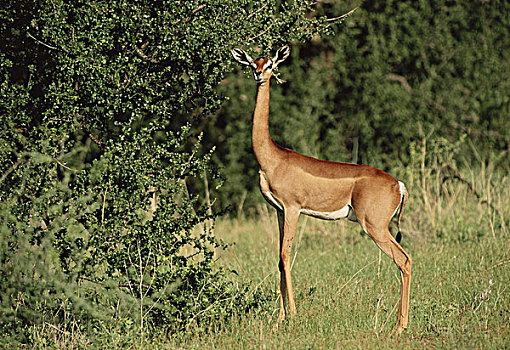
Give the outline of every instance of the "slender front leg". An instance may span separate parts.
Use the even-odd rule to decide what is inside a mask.
[[[296,308],[293,293],[290,265],[290,260],[292,245],[296,230],[299,215],[299,211],[294,209],[284,209],[284,211],[278,211],[278,218],[280,230],[280,258],[279,267],[281,276],[280,283],[280,309],[277,324],[285,318],[285,299],[287,300],[290,313],[291,316],[296,314]]]
[[[277,328],[278,324],[282,322],[285,318],[285,301],[287,297],[287,292],[286,288],[285,275],[283,263],[281,257],[281,253],[278,266],[280,273],[280,304],[279,313],[275,327]],[[284,229],[284,214],[283,210],[278,210],[277,213],[279,229],[280,239],[280,253],[283,247]]]

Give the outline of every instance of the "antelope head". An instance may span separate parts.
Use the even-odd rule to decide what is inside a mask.
[[[253,75],[255,80],[258,84],[262,85],[270,79],[278,65],[282,62],[289,56],[290,50],[288,46],[284,46],[278,50],[273,58],[260,58],[254,59],[248,54],[243,50],[238,48],[231,50],[232,55],[236,61],[243,65],[249,66],[252,70]],[[278,83],[284,82],[275,75],[274,76]]]

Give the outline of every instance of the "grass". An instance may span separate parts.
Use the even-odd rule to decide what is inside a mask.
[[[246,219],[218,222],[217,232],[224,232],[227,240],[237,243],[219,258],[227,266],[234,266],[241,280],[249,280],[254,287],[268,290],[275,298],[269,310],[256,314],[238,315],[236,321],[180,345],[186,348],[299,348],[336,348],[346,346],[350,348],[414,348],[418,347],[461,348],[504,348],[510,346],[510,291],[507,284],[510,279],[510,253],[508,243],[488,237],[474,241],[442,243],[438,242],[425,243],[404,239],[404,246],[414,258],[409,329],[401,337],[390,337],[395,321],[400,284],[398,270],[384,254],[379,262],[378,250],[371,240],[359,234],[354,224],[342,223],[312,225],[310,221],[300,225],[306,231],[300,238],[298,253],[293,269],[293,276],[298,314],[292,321],[284,324],[277,333],[271,330],[276,318],[278,303],[277,245],[274,222],[259,222]],[[343,234],[349,225],[350,234]]]
[[[462,348],[495,349],[510,348],[510,247],[505,220],[510,213],[508,178],[489,178],[490,169],[482,168],[481,173],[464,175],[462,179],[444,180],[447,175],[430,172],[409,176],[408,186],[412,197],[403,225],[404,233],[402,245],[413,259],[409,328],[402,336],[392,336],[391,332],[395,323],[400,286],[400,276],[396,267],[361,230],[359,225],[345,221],[329,222],[301,217],[294,245],[295,258],[292,272],[298,315],[274,333],[272,326],[277,317],[279,288],[277,223],[275,211],[262,206],[258,218],[242,217],[217,221],[215,234],[234,246],[218,254],[218,263],[237,272],[233,280],[249,282],[253,290],[263,291],[272,297],[266,308],[251,314],[238,314],[232,322],[221,322],[216,326],[189,339],[177,339],[167,346],[191,349],[213,348],[218,349],[242,348],[274,349],[287,348],[308,349],[357,348],[399,349],[416,348]]]

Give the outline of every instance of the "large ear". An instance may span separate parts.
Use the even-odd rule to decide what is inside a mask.
[[[235,60],[244,65],[246,65],[251,66],[254,60],[243,50],[238,48],[234,48],[236,49],[231,50],[231,52]]]
[[[274,65],[275,66],[279,65],[282,62],[288,57],[290,53],[290,49],[289,46],[286,45],[278,50],[276,53],[276,54],[272,60]]]

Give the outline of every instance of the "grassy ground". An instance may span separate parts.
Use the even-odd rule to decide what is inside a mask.
[[[293,269],[298,316],[289,323],[285,323],[277,333],[272,331],[278,308],[278,291],[276,223],[244,220],[225,221],[218,224],[217,232],[223,232],[225,239],[237,243],[219,258],[223,263],[236,269],[241,280],[250,280],[254,288],[271,290],[274,300],[269,311],[254,315],[239,315],[237,320],[223,329],[206,334],[180,345],[186,348],[297,348],[301,349],[336,348],[346,346],[350,348],[510,348],[510,291],[507,284],[510,279],[510,248],[507,241],[495,240],[491,237],[471,241],[443,243],[439,242],[425,243],[404,239],[404,246],[414,258],[409,329],[400,337],[391,337],[391,331],[395,323],[400,284],[398,270],[384,254],[379,262],[378,250],[371,240],[361,235],[355,224],[337,223],[313,225],[310,220],[301,222],[302,231],[296,243],[298,252]]]
[[[345,221],[327,222],[301,217],[294,245],[296,254],[292,271],[298,314],[291,322],[285,322],[276,333],[271,329],[277,316],[279,283],[277,226],[275,210],[263,208],[258,219],[237,218],[220,220],[216,226],[216,235],[235,245],[218,255],[220,264],[237,271],[234,281],[249,281],[253,289],[266,292],[272,299],[266,309],[255,314],[238,314],[234,322],[222,324],[189,340],[180,340],[170,346],[194,349],[211,348],[220,349],[243,348],[275,349],[286,348],[309,349],[354,348],[458,348],[497,349],[510,348],[510,250],[509,237],[504,218],[508,216],[508,187],[505,179],[477,182],[475,178],[446,182],[429,174],[410,185],[416,192],[406,213],[402,246],[413,257],[413,270],[410,309],[409,328],[403,335],[395,337],[390,334],[396,320],[397,304],[399,299],[400,275],[392,261],[378,250],[374,243],[362,232],[358,224]],[[492,197],[490,204],[477,198],[475,192],[483,193],[485,197]]]

